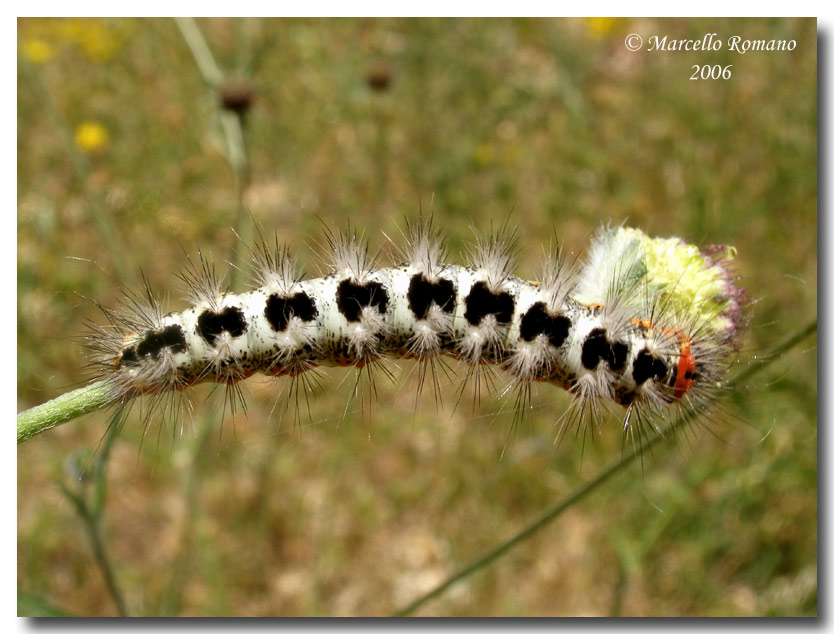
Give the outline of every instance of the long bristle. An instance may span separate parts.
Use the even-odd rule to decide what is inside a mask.
[[[343,231],[331,231],[325,228],[325,235],[329,250],[330,267],[333,272],[350,276],[354,280],[360,283],[365,283],[369,274],[373,271],[376,257],[370,255],[368,244],[363,234],[359,234],[349,226]]]
[[[203,255],[202,251],[197,251],[197,262],[194,262],[188,254],[186,254],[187,263],[185,268],[176,275],[184,284],[184,295],[186,300],[189,304],[204,305],[211,307],[214,311],[218,310],[221,297],[228,292],[228,287],[224,286],[223,279],[217,275],[216,268],[213,262]]]
[[[500,289],[502,285],[513,273],[515,266],[515,255],[517,248],[517,230],[509,228],[504,222],[498,229],[487,234],[475,232],[475,242],[469,250],[469,256],[470,266],[484,273],[487,284],[490,290],[494,292]]]
[[[438,273],[445,263],[446,253],[444,242],[440,234],[432,226],[433,218],[430,216],[425,219],[421,218],[414,222],[406,222],[406,247],[402,253],[404,261],[424,272],[429,281],[436,281]]]
[[[268,244],[263,236],[259,234],[258,238],[250,254],[253,265],[253,277],[256,287],[265,287],[285,295],[293,293],[297,283],[303,278],[303,274],[298,268],[288,245],[280,245],[275,235],[272,246]]]

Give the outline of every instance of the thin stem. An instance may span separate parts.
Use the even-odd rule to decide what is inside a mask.
[[[249,173],[244,134],[243,113],[223,112],[221,118],[227,141],[228,151],[228,159],[235,176],[236,209],[235,228],[242,244],[251,244],[252,224],[247,221],[247,211],[244,199],[245,193],[249,183]],[[245,248],[238,248],[229,260],[234,262],[230,275],[230,287],[234,289],[245,268],[248,264],[248,259]]]
[[[103,540],[101,534],[98,518],[92,516],[88,513],[82,514],[94,551],[94,555],[104,575],[106,583],[120,616],[124,617],[128,616],[128,614],[125,603],[116,583],[111,564],[104,548]]]
[[[245,244],[251,233],[250,227],[246,220],[246,210],[244,202],[244,195],[249,182],[249,167],[245,137],[244,112],[222,111],[218,114],[225,144],[225,157],[231,168],[234,175],[237,208],[234,228]],[[193,18],[174,18],[193,56],[204,81],[212,88],[219,100],[219,91],[224,80],[224,73],[216,62],[209,46]],[[230,288],[235,288],[240,274],[247,265],[248,260],[244,249],[238,249],[236,255],[232,254],[229,261],[234,263],[230,275]]]
[[[735,377],[732,382],[733,386],[739,385],[768,366],[771,363],[779,358],[786,352],[794,347],[800,342],[817,331],[818,321],[814,320],[796,333],[796,334],[782,342],[768,353],[760,364],[750,366]]]
[[[189,462],[183,469],[182,492],[185,502],[184,517],[179,536],[179,552],[171,567],[171,576],[158,613],[162,616],[177,616],[181,608],[182,598],[189,575],[193,573],[192,558],[195,554],[193,534],[195,530],[200,490],[202,462],[207,454],[206,450],[212,431],[217,427],[219,410],[215,409],[205,424],[201,425],[197,436],[189,449]]]
[[[393,614],[398,617],[410,615],[420,607],[435,598],[443,594],[456,583],[490,564],[533,535],[556,518],[564,511],[580,501],[606,481],[613,475],[627,466],[644,451],[663,441],[667,441],[675,436],[681,429],[698,415],[697,411],[691,410],[682,415],[661,434],[656,435],[646,443],[634,448],[617,462],[606,468],[595,477],[543,513],[517,533],[497,546],[488,551],[472,563],[451,576],[436,587]],[[796,334],[774,348],[759,365],[753,366],[740,374],[731,382],[731,386],[736,386],[764,368],[817,330],[817,321],[815,320]]]
[[[64,394],[52,400],[24,411],[17,415],[17,439],[18,445],[38,434],[69,421],[75,418],[99,409],[112,403],[113,399],[112,386],[106,381],[99,381],[82,388]]]
[[[392,615],[398,617],[409,615],[424,604],[442,594],[457,582],[488,565],[537,532],[573,505],[581,500],[616,473],[627,466],[645,450],[672,436],[686,423],[696,416],[693,412],[688,416],[682,416],[661,435],[657,435],[648,442],[633,449],[617,462],[611,465],[542,514],[513,536],[487,552],[471,564],[454,574],[432,590]]]
[[[194,19],[189,17],[174,18],[192,54],[205,81],[213,88],[218,88],[223,79],[223,73],[214,58]]]
[[[94,557],[102,572],[106,584],[120,616],[124,617],[128,616],[127,606],[117,584],[112,564],[107,554],[101,530],[101,522],[105,505],[107,488],[106,469],[112,447],[118,434],[124,413],[124,409],[119,409],[114,417],[108,430],[103,450],[96,458],[92,475],[93,483],[93,490],[86,486],[88,477],[82,470],[76,477],[78,492],[74,491],[62,483],[58,483],[64,494],[73,504],[77,512],[83,521],[93,549]]]

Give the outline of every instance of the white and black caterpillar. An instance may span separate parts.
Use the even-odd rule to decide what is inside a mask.
[[[108,381],[116,403],[141,395],[161,395],[207,381],[232,385],[256,373],[296,377],[319,366],[366,366],[387,359],[412,359],[421,364],[421,376],[443,354],[464,361],[470,379],[486,365],[505,370],[523,395],[533,382],[550,382],[574,394],[576,410],[596,417],[603,402],[616,402],[626,408],[625,427],[632,416],[663,414],[664,409],[683,403],[703,409],[724,386],[725,376],[740,342],[743,294],[725,265],[733,249],[720,247],[704,252],[677,239],[650,239],[638,230],[619,227],[598,231],[584,265],[565,261],[559,250],[547,258],[538,282],[525,281],[512,274],[513,241],[506,231],[476,240],[467,266],[448,263],[441,239],[422,221],[409,227],[406,246],[396,266],[377,267],[364,239],[349,231],[327,236],[331,260],[328,275],[302,280],[286,248],[269,248],[262,238],[252,252],[257,288],[245,293],[228,293],[206,262],[182,276],[189,288],[191,308],[165,315],[150,292],[141,300],[131,295],[121,310],[103,309],[110,325],[95,327],[87,340],[100,375]]]

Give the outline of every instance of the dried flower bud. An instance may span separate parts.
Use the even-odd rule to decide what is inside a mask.
[[[371,89],[377,92],[382,92],[388,89],[393,79],[393,74],[391,66],[386,61],[377,61],[369,66],[366,72],[365,78],[366,82]]]
[[[250,108],[255,96],[254,88],[248,79],[235,77],[225,80],[219,89],[222,107],[238,114],[244,114]]]

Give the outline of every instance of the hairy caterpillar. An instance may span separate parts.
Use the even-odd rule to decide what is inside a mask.
[[[251,252],[257,287],[246,293],[232,293],[223,287],[212,266],[203,260],[181,276],[188,286],[190,309],[165,315],[149,289],[143,299],[130,294],[122,310],[102,309],[110,324],[94,327],[87,339],[99,377],[107,380],[114,402],[125,403],[138,396],[158,397],[206,381],[232,386],[256,373],[297,378],[320,366],[348,366],[369,370],[385,359],[412,359],[420,363],[420,383],[443,355],[465,362],[464,381],[479,382],[482,369],[496,367],[508,373],[522,409],[527,405],[532,382],[552,383],[569,391],[575,398],[567,420],[596,421],[606,401],[625,407],[624,429],[683,404],[703,410],[722,387],[733,353],[740,346],[743,294],[725,264],[735,254],[731,248],[715,247],[705,253],[678,239],[651,239],[638,230],[620,227],[598,231],[583,265],[567,261],[559,249],[547,258],[536,283],[513,276],[513,237],[506,229],[476,240],[466,266],[448,263],[442,241],[427,221],[408,226],[407,245],[395,266],[378,267],[363,238],[350,231],[326,235],[330,254],[329,274],[308,280],[299,276],[287,248],[268,245],[262,236]]]

